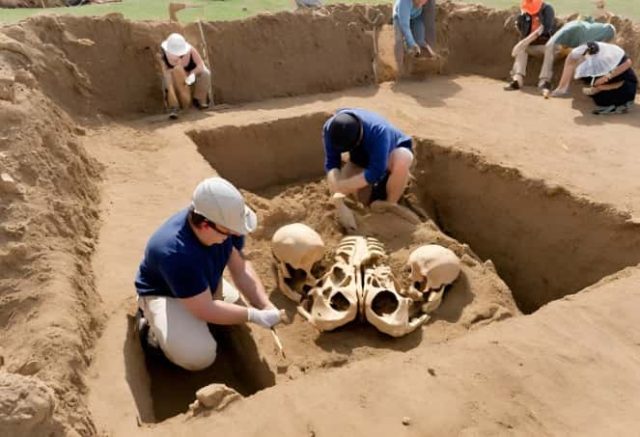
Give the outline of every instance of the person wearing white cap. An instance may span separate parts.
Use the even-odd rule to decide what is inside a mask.
[[[189,44],[181,34],[172,33],[161,44],[161,61],[166,103],[170,112],[170,118],[175,119],[178,115],[179,108],[185,109],[191,106],[192,102],[200,109],[206,109],[209,105],[210,71],[205,65],[201,56],[195,48]]]
[[[136,276],[135,283],[138,296],[138,327],[144,347],[158,346],[170,361],[188,370],[201,370],[211,365],[216,357],[216,342],[207,325],[230,325],[251,322],[268,329],[281,322],[281,312],[272,305],[258,276],[250,263],[242,255],[245,235],[255,230],[257,226],[256,214],[246,206],[242,195],[231,183],[220,177],[212,177],[201,182],[194,191],[191,205],[170,217],[150,238]],[[227,266],[235,287],[222,278],[222,274]],[[247,307],[235,303],[239,298],[239,290],[251,306]]]

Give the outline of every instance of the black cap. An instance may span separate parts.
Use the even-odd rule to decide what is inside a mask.
[[[341,112],[334,116],[329,127],[329,135],[333,148],[342,153],[349,151],[355,147],[360,139],[361,123],[357,117],[349,113]]]
[[[586,43],[587,48],[584,54],[594,55],[598,53],[599,51],[599,46],[596,42],[592,41]]]

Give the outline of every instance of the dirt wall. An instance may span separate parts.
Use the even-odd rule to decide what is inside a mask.
[[[182,32],[201,53],[206,52],[213,68],[213,87],[216,103],[238,103],[277,97],[327,92],[375,83],[374,62],[375,57],[374,30],[392,23],[391,5],[336,5],[320,11],[288,12],[265,14],[239,21],[194,23],[184,26],[167,22],[130,22],[117,13],[98,18],[59,16],[35,17],[24,23],[4,28],[3,32],[34,50],[39,50],[47,60],[39,70],[33,71],[47,93],[66,109],[77,115],[93,115],[97,112],[118,116],[142,112],[154,113],[162,110],[161,74],[158,60],[159,44],[171,32]],[[497,11],[478,5],[458,4],[446,1],[437,4],[437,48],[445,56],[442,72],[446,74],[477,74],[501,79],[506,77],[512,66],[511,49],[519,37],[513,26],[514,9]],[[617,41],[634,60],[640,53],[640,29],[629,20],[614,17],[612,21],[619,29]],[[540,62],[532,59],[530,73],[532,81]]]
[[[95,430],[83,398],[85,392],[84,375],[90,359],[93,341],[99,332],[101,317],[99,299],[93,292],[93,277],[89,262],[96,236],[99,167],[77,143],[76,136],[84,133],[72,120],[43,94],[29,67],[39,71],[42,60],[39,53],[0,33],[0,366],[6,374],[0,377],[0,435],[60,435],[72,428],[83,435],[91,435]],[[17,403],[16,393],[31,392]]]
[[[516,170],[487,163],[480,156],[456,151],[425,140],[418,140],[418,161],[423,163],[417,173],[418,181],[417,188],[431,215],[446,233],[469,245],[484,259],[493,259],[500,275],[510,287],[521,310],[527,313],[537,310],[541,306],[564,296],[578,291],[623,268],[640,263],[640,224],[630,221],[629,217],[604,205],[595,204],[575,196],[560,187],[549,186],[544,181],[528,180]]]

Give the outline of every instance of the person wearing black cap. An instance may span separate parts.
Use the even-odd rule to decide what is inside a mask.
[[[413,161],[412,139],[394,126],[380,115],[370,111],[355,108],[340,110],[327,120],[323,128],[323,137],[325,153],[325,169],[331,193],[344,195],[357,194],[360,201],[367,205],[375,201],[382,200],[392,204],[397,204],[408,183],[410,167]],[[343,166],[341,153],[348,153],[348,160]]]

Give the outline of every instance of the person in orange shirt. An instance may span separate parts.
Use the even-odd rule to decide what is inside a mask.
[[[521,0],[521,14],[517,17],[516,26],[521,35],[522,39],[530,40],[529,44],[519,49],[514,48],[515,61],[511,73],[511,80],[504,90],[508,91],[520,89],[523,85],[529,55],[544,56],[546,42],[550,39],[554,31],[555,12],[551,5],[540,0]],[[538,88],[545,92],[549,92],[551,88],[551,79],[553,71],[553,57],[545,57],[539,78]],[[516,47],[521,46],[520,42]]]

